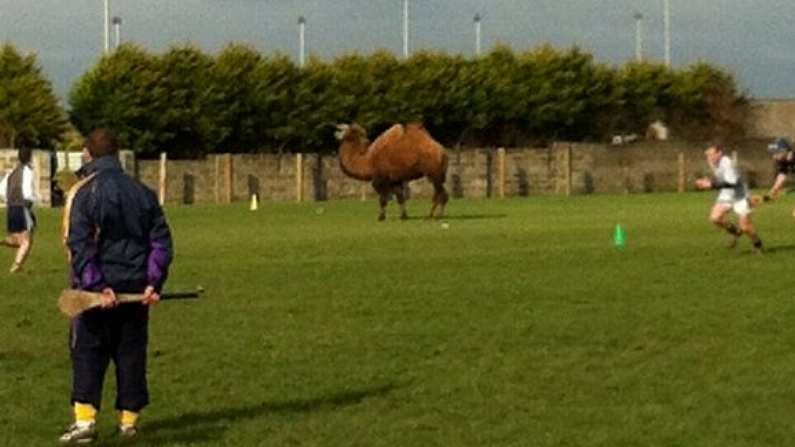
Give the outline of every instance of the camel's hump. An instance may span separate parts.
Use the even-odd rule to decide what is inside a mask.
[[[404,126],[400,124],[395,124],[380,135],[372,142],[368,149],[369,152],[377,151],[384,147],[392,145],[405,134]]]

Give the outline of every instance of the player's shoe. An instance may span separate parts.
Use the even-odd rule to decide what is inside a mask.
[[[131,439],[136,437],[138,433],[138,428],[134,425],[120,425],[118,428],[118,433],[119,437],[126,439]]]
[[[79,445],[88,444],[94,442],[97,437],[96,424],[92,422],[86,424],[74,423],[67,427],[59,439],[60,444]]]
[[[734,236],[730,236],[730,238],[726,245],[727,249],[734,249],[737,245],[738,241],[741,237],[738,235],[732,235]]]
[[[8,272],[13,274],[19,272],[21,269],[21,265],[15,262],[15,264],[14,262]]]

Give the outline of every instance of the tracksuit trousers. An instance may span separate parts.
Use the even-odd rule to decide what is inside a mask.
[[[119,305],[113,309],[91,309],[73,319],[70,334],[70,352],[73,365],[73,388],[71,401],[91,404],[99,411],[101,403],[104,376],[111,359],[115,364],[117,391],[116,409],[138,412],[149,403],[149,398],[146,379],[146,364],[148,333],[148,307],[137,303]]]

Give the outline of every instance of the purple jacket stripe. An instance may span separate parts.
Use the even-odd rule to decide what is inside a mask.
[[[167,272],[166,270],[170,260],[170,253],[167,246],[153,241],[150,246],[150,252],[147,263],[147,275],[148,283],[152,285],[159,290],[163,283]]]
[[[95,263],[89,261],[83,269],[80,284],[80,288],[86,290],[100,290],[105,286],[104,282],[104,278],[100,270]]]

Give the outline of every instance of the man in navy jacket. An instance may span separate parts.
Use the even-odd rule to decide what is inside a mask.
[[[172,242],[169,228],[155,194],[145,186],[123,172],[118,157],[118,143],[112,132],[106,129],[97,129],[87,138],[86,147],[90,160],[83,170],[85,178],[74,195],[66,222],[66,242],[70,256],[72,288],[102,293],[102,307],[84,312],[72,321],[70,347],[73,366],[73,388],[71,400],[74,407],[75,421],[60,438],[61,443],[89,443],[96,438],[95,419],[101,403],[104,374],[111,359],[116,366],[117,390],[116,409],[120,411],[120,435],[127,437],[134,436],[139,413],[149,402],[146,378],[146,355],[148,335],[148,306],[157,303],[173,256]],[[115,293],[144,293],[144,303],[118,304]]]

